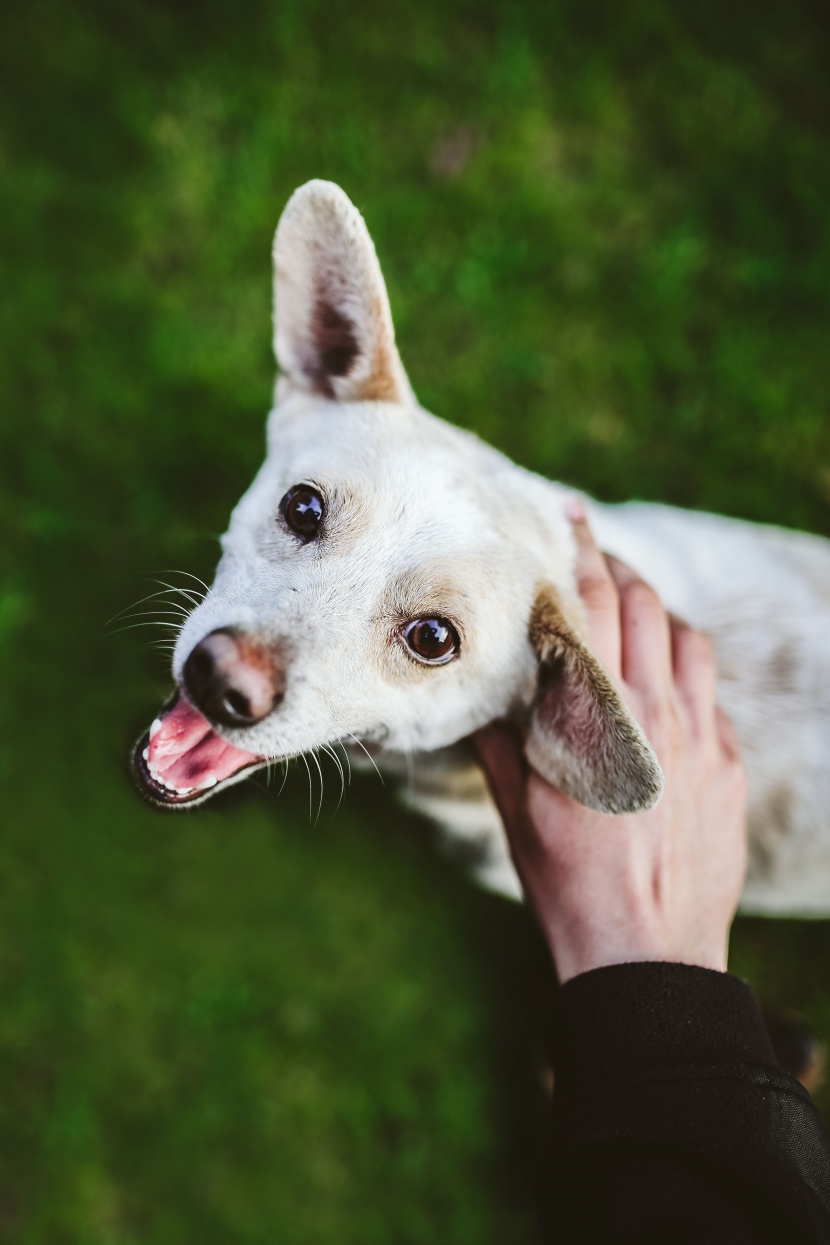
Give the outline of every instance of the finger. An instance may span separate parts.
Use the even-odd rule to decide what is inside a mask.
[[[698,736],[715,729],[716,685],[716,670],[713,647],[710,638],[674,616],[669,615],[671,633],[674,680],[679,702],[685,711],[691,727]]]
[[[673,677],[671,635],[667,614],[656,592],[630,568],[616,559],[608,558],[609,570],[617,586],[620,602],[621,634],[621,665],[623,678],[628,685],[642,694],[665,700],[673,696]]]
[[[489,788],[506,828],[517,827],[525,816],[527,767],[520,744],[515,735],[504,723],[494,723],[474,733],[472,741],[483,767]]]
[[[596,545],[581,504],[577,501],[570,501],[568,511],[577,548],[575,571],[577,588],[585,609],[588,634],[592,649],[615,679],[620,677],[620,625],[618,593],[604,556]]]

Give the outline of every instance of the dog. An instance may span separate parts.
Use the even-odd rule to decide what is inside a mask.
[[[601,548],[627,563],[656,589],[669,610],[711,635],[719,669],[719,700],[736,725],[748,771],[750,799],[750,862],[742,906],[746,912],[822,916],[830,910],[830,542],[815,536],[654,504],[603,505],[523,469],[467,432],[450,426],[418,406],[397,351],[388,297],[372,241],[360,214],[337,185],[315,179],[294,192],[279,222],[274,243],[274,346],[280,373],[268,422],[266,461],[233,512],[213,585],[183,622],[172,655],[176,693],[134,749],[133,768],[139,787],[152,802],[169,810],[193,807],[275,759],[289,759],[337,743],[365,750],[407,779],[407,801],[433,819],[482,884],[509,896],[521,895],[498,818],[466,739],[480,726],[505,717],[523,731],[526,755],[538,772],[579,802],[612,815],[650,808],[660,797],[664,781],[656,756],[614,682],[589,648],[575,576],[575,544],[566,509],[579,495]]]

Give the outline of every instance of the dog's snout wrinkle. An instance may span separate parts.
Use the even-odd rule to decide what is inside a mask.
[[[279,705],[285,695],[285,672],[272,649],[257,643],[252,637],[228,630],[218,630],[209,634],[194,647],[184,666],[183,680],[188,696],[196,707],[212,722],[231,727],[251,726],[261,721]]]

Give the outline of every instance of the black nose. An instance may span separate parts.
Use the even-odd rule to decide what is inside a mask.
[[[183,670],[184,687],[193,704],[213,723],[234,727],[251,726],[265,718],[283,699],[285,690],[285,674],[272,650],[259,644],[250,637],[229,630],[218,630],[211,633],[196,645],[188,657]]]

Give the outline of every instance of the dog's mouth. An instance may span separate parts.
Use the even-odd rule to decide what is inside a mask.
[[[181,694],[177,694],[138,742],[133,753],[133,771],[140,790],[154,804],[165,807],[191,805],[204,801],[223,788],[265,763],[265,757],[242,750],[221,737],[206,719]]]

